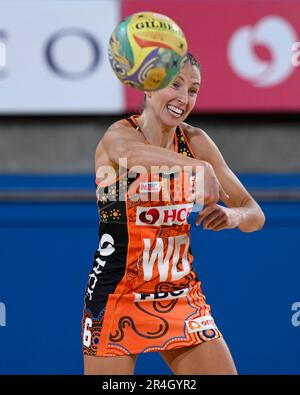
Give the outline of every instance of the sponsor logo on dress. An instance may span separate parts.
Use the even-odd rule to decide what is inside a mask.
[[[167,239],[157,238],[156,239],[154,244],[151,239],[145,238],[143,240],[144,244],[142,265],[144,276],[144,281],[151,281],[155,276],[159,276],[159,282],[167,281],[169,277],[171,281],[177,281],[190,273],[191,267],[188,254],[189,246],[189,236],[185,234],[181,235],[168,237]],[[178,265],[180,261],[181,265]]]
[[[109,233],[104,233],[101,237],[98,249],[100,257],[96,258],[93,268],[93,271],[89,274],[89,278],[88,285],[86,292],[86,296],[91,300],[92,300],[94,289],[99,278],[99,275],[101,275],[102,271],[106,264],[106,260],[101,259],[109,256],[113,254],[115,250],[113,237]]]
[[[140,187],[139,189],[141,193],[144,192],[159,192],[161,189],[162,185],[161,185],[162,183],[158,181],[153,181],[151,182],[144,182],[140,183]]]
[[[145,293],[134,293],[135,298],[134,300],[135,302],[139,302],[151,300],[164,300],[175,299],[183,297],[187,295],[189,290],[190,289],[186,288],[184,289],[177,290],[170,292],[165,292]]]
[[[216,329],[216,326],[214,320],[211,315],[207,315],[205,316],[200,317],[190,320],[186,321],[187,326],[188,330],[190,333],[208,330],[212,329]]]
[[[181,225],[187,223],[187,220],[193,208],[193,203],[186,204],[174,205],[151,207],[137,207],[136,218],[136,224],[139,225],[157,226],[166,225]]]

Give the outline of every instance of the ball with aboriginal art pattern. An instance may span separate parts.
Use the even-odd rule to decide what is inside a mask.
[[[187,51],[187,42],[184,34],[180,27],[170,18],[161,14],[150,12],[139,12],[129,16],[118,24],[111,36],[109,43],[108,51],[110,63],[114,72],[121,82],[129,86],[144,91],[155,91],[164,88],[170,84],[179,72]]]

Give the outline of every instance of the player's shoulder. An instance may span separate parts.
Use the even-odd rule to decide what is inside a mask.
[[[110,125],[108,127],[104,132],[103,135],[100,140],[100,144],[107,141],[109,143],[113,142],[120,137],[133,138],[133,139],[138,138],[139,138],[140,133],[133,127],[127,119],[128,118],[124,118],[114,122]]]
[[[204,130],[198,127],[196,127],[187,123],[184,122],[180,125],[185,135],[189,142],[194,139],[197,138],[197,140],[202,139],[207,139],[208,135]]]
[[[98,152],[109,147],[115,146],[117,144],[121,141],[137,141],[144,142],[145,140],[142,134],[135,128],[133,124],[128,121],[126,117],[122,119],[118,120],[110,125],[104,132],[99,141],[96,150]]]
[[[207,161],[211,163],[213,161],[216,154],[216,147],[214,142],[204,130],[198,127],[196,127],[186,123],[182,123],[181,126],[183,130],[187,140],[196,158]]]
[[[117,131],[121,129],[128,128],[128,129],[132,129],[132,127],[128,121],[127,118],[122,118],[112,123],[106,130],[106,132]]]

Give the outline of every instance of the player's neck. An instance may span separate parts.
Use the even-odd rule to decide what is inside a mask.
[[[150,112],[146,113],[145,114],[145,110],[137,120],[140,129],[146,139],[150,144],[158,146],[165,148],[172,149],[176,127],[170,127],[163,125],[160,121],[154,114]]]

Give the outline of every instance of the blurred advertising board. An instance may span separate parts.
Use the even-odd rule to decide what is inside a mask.
[[[296,112],[300,110],[300,99],[298,93],[300,82],[300,2],[291,0],[158,0],[63,0],[59,1],[3,0],[0,4],[0,114],[115,114],[136,112],[143,104],[143,93],[121,84],[110,67],[107,54],[107,47],[110,35],[120,20],[135,12],[152,11],[168,15],[180,25],[186,34],[190,50],[202,65],[202,84],[194,112]]]
[[[114,113],[122,111],[124,107],[123,93],[121,85],[112,72],[107,56],[107,44],[112,31],[119,20],[120,3],[116,0],[86,1],[73,0],[49,1],[34,1],[30,0],[22,1],[11,0],[0,3],[0,113],[4,114],[19,113],[51,113],[55,114],[74,113]]]
[[[216,0],[212,1],[178,0],[122,0],[122,14],[123,18],[135,12],[142,11],[152,11],[165,14],[174,19],[184,31],[188,41],[190,51],[198,60],[202,66],[202,84],[195,110],[199,112],[212,112],[216,111],[225,112],[294,112],[300,110],[299,88],[300,84],[300,2],[289,0]],[[129,112],[134,110],[142,103],[142,96],[132,89],[126,88],[126,95],[127,108]]]

